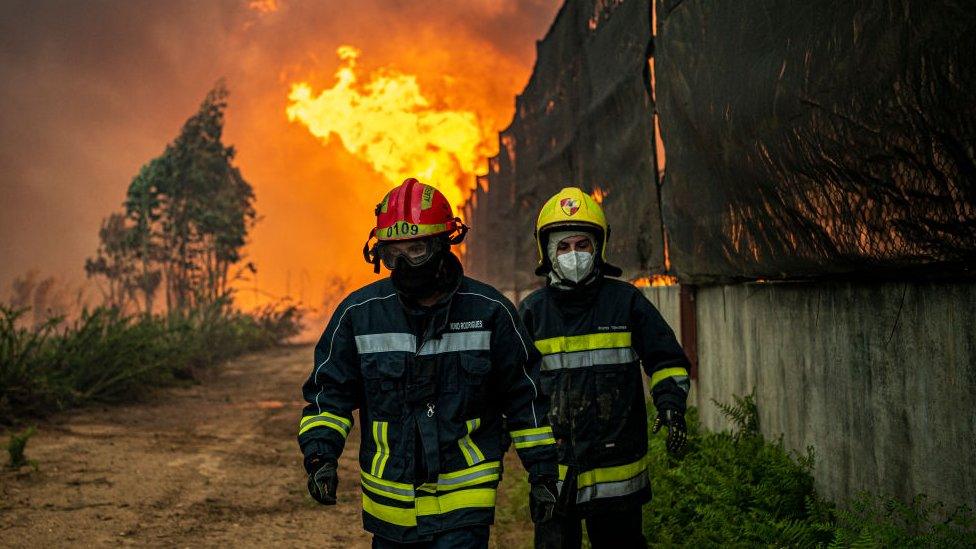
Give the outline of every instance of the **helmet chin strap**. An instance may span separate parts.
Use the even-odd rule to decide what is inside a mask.
[[[377,275],[380,271],[380,260],[379,255],[376,251],[376,245],[370,247],[370,242],[375,235],[375,228],[370,230],[367,240],[364,245],[363,250],[363,256],[365,261],[373,265],[373,270]]]
[[[469,227],[462,222],[459,217],[454,219],[454,220],[457,225],[457,233],[449,237],[448,241],[450,245],[456,245],[461,243],[464,239],[469,229]]]

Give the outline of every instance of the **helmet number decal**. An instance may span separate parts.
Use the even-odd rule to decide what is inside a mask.
[[[398,223],[391,226],[386,229],[386,237],[391,238],[395,236],[414,236],[418,235],[420,229],[418,225],[409,223],[405,221],[404,222]]]

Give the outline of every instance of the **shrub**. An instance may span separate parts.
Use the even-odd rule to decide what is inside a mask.
[[[688,411],[689,442],[687,454],[679,460],[669,457],[664,450],[665,434],[651,435],[649,456],[654,498],[644,516],[645,535],[651,544],[705,546],[738,545],[813,546],[830,542],[832,537],[827,506],[819,502],[814,489],[811,472],[813,461],[812,453],[794,460],[781,442],[767,443],[759,432],[755,403],[752,395],[742,398],[736,397],[734,405],[719,405],[736,427],[732,432],[713,433],[702,430],[694,407]]]
[[[18,321],[25,312],[0,305],[0,422],[9,422],[16,417],[37,416],[90,402],[113,402],[138,398],[154,387],[182,379],[194,379],[197,370],[244,353],[282,344],[299,331],[302,311],[294,306],[268,307],[253,315],[233,310],[225,300],[189,311],[161,316],[125,316],[116,309],[100,308],[85,312],[70,325],[61,318],[54,318],[34,329],[20,327]]]

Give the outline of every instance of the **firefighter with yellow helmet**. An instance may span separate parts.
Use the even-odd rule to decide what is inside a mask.
[[[542,357],[541,384],[551,401],[549,417],[559,450],[559,506],[554,520],[535,526],[536,547],[581,547],[581,521],[585,520],[592,547],[645,547],[641,526],[641,506],[652,498],[647,469],[647,421],[641,369],[649,376],[650,394],[658,413],[653,430],[668,427],[667,451],[679,454],[686,442],[684,415],[689,387],[688,360],[662,316],[634,285],[612,278],[620,276],[622,271],[608,262],[607,244],[611,231],[600,204],[579,188],[567,187],[548,200],[539,212],[536,227],[539,263],[535,274],[546,277],[547,285],[528,296],[520,305],[520,314]]]

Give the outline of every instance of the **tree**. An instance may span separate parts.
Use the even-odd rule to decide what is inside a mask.
[[[248,232],[256,220],[253,189],[232,163],[235,153],[233,147],[224,145],[221,140],[228,92],[222,81],[208,93],[198,112],[185,123],[177,139],[169,145],[159,161],[154,180],[159,199],[161,219],[161,250],[164,256],[168,304],[178,309],[204,303],[212,303],[228,293],[228,273],[230,266],[240,261]]]
[[[115,213],[104,219],[99,231],[99,245],[95,257],[86,259],[85,270],[88,277],[103,276],[107,282],[107,287],[100,287],[107,305],[122,310],[128,305],[133,295],[135,271],[131,246],[130,230],[126,225],[125,215]]]
[[[159,287],[164,285],[167,310],[184,311],[193,307],[217,302],[230,294],[229,268],[243,259],[241,251],[256,220],[253,189],[233,163],[235,148],[223,144],[222,135],[228,92],[223,82],[219,82],[205,97],[198,111],[186,121],[176,139],[166,147],[163,153],[143,166],[130,185],[124,202],[125,214],[113,214],[103,227],[98,255],[85,264],[90,276],[103,275],[109,280],[108,300],[114,304],[124,296],[141,296],[145,312],[150,315],[154,309],[154,297]]]
[[[129,242],[134,256],[139,263],[135,286],[143,297],[144,311],[147,315],[154,311],[154,298],[162,280],[162,269],[158,266],[162,257],[157,229],[162,215],[159,192],[155,184],[165,173],[164,159],[157,158],[144,165],[130,185],[125,202],[126,217],[132,225]]]

